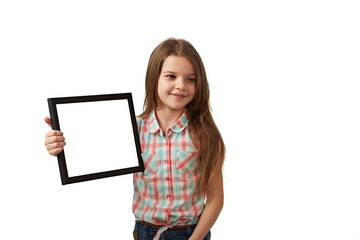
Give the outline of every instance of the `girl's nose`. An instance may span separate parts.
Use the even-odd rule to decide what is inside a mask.
[[[185,89],[185,80],[184,79],[179,77],[178,79],[177,77],[177,79],[175,87],[177,89]]]

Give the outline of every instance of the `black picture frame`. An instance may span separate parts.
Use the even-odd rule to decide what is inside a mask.
[[[68,146],[65,145],[64,150],[57,155],[62,185],[81,182],[98,179],[116,176],[138,172],[144,172],[144,167],[143,160],[141,156],[141,148],[139,138],[136,118],[133,104],[132,95],[131,93],[118,93],[114,94],[93,95],[81,96],[66,97],[54,98],[47,98],[53,130],[61,130],[60,125],[62,116],[59,116],[59,108],[64,109],[71,105],[73,107],[75,106],[80,109],[84,106],[82,105],[78,105],[84,103],[91,104],[86,106],[96,103],[101,103],[100,106],[106,106],[105,103],[117,104],[121,102],[122,106],[128,107],[128,115],[121,115],[130,118],[131,125],[125,127],[128,133],[127,137],[132,139],[125,139],[134,151],[137,151],[133,154],[132,161],[133,161],[128,167],[115,167],[115,169],[110,169],[91,172],[87,172],[80,174],[73,174],[69,176],[69,163],[65,155]],[[122,133],[110,132],[111,135],[117,134],[117,136],[122,137]],[[69,136],[69,132],[63,132],[68,145],[67,133]],[[88,152],[89,151],[97,146],[89,146]],[[119,162],[124,151],[119,153]],[[117,109],[111,109],[112,114],[117,111]],[[98,126],[91,126],[92,130]],[[131,130],[132,134],[132,137],[129,136]],[[124,106],[123,100],[127,102]],[[106,139],[102,139],[101,141],[106,141]],[[103,107],[98,109],[104,109]],[[129,148],[125,150],[128,151]]]

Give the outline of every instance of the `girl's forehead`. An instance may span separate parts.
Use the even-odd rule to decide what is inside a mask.
[[[174,56],[170,55],[164,60],[162,68],[162,72],[169,71],[174,72],[178,72],[190,74],[195,74],[195,70],[191,62],[186,58],[182,56]]]

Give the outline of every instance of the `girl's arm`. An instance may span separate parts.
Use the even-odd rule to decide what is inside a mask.
[[[220,174],[217,179],[213,189],[211,191],[207,197],[207,202],[199,221],[192,235],[189,239],[190,240],[202,240],[206,235],[215,222],[219,215],[222,209],[224,200],[223,185],[223,179],[222,174]]]

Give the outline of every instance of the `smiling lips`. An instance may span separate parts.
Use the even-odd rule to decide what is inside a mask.
[[[178,93],[171,93],[169,94],[173,96],[177,99],[182,99],[186,97],[185,95]]]

